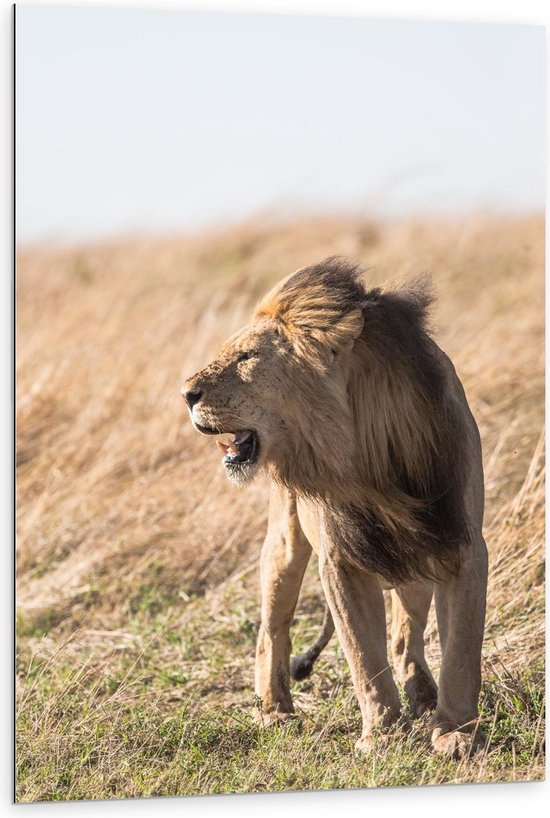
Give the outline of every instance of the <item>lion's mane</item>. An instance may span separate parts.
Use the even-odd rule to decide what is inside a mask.
[[[271,291],[256,308],[255,320],[274,319],[298,355],[287,365],[282,385],[287,396],[288,416],[284,418],[288,442],[274,459],[272,476],[302,496],[323,502],[328,533],[350,561],[395,583],[422,577],[433,578],[457,568],[462,547],[469,539],[462,499],[467,446],[465,425],[448,385],[453,367],[431,339],[426,326],[427,310],[434,298],[424,278],[392,290],[365,289],[359,268],[336,256],[296,272]],[[332,356],[341,355],[343,378],[330,377]]]

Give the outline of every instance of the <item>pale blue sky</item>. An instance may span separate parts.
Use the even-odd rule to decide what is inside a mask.
[[[542,27],[491,24],[403,22],[349,18],[200,13],[135,9],[17,6],[17,220],[19,241],[83,239],[143,231],[186,230],[245,218],[260,212],[291,218],[296,212],[351,210],[385,216],[458,212],[483,208],[500,211],[528,211],[544,206],[544,31]]]

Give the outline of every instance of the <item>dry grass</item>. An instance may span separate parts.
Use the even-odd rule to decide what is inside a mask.
[[[285,225],[254,224],[187,238],[138,239],[89,247],[21,249],[18,254],[17,314],[17,508],[19,639],[19,796],[20,800],[431,782],[543,777],[541,760],[544,634],[544,591],[543,220],[538,217],[504,220],[476,217],[452,224],[432,222],[383,225],[358,220],[324,219]],[[441,296],[434,315],[435,336],[455,362],[481,430],[485,456],[487,500],[486,531],[491,560],[486,643],[484,701],[497,750],[473,764],[452,767],[410,746],[366,766],[349,750],[358,723],[340,650],[328,650],[316,680],[298,687],[296,700],[305,712],[304,734],[261,735],[240,709],[250,701],[256,608],[257,560],[266,520],[267,485],[261,480],[242,493],[226,484],[214,447],[192,431],[179,396],[179,384],[213,356],[220,342],[246,321],[255,301],[278,277],[333,252],[351,255],[364,265],[373,284],[429,270]],[[307,643],[319,622],[319,589],[313,568],[308,574],[299,611],[297,642]],[[213,741],[225,773],[207,774],[200,760]],[[434,665],[438,662],[437,641],[431,622],[428,649]],[[135,760],[132,769],[119,766],[120,753]]]

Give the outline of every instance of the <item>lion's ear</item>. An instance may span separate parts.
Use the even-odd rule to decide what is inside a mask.
[[[362,331],[364,323],[363,315],[361,310],[357,309],[345,315],[334,325],[326,329],[326,342],[335,356],[342,352],[349,352],[353,347],[356,340],[360,335]]]
[[[347,315],[336,325],[329,328],[323,341],[322,348],[322,356],[325,360],[325,364],[331,365],[335,362],[340,361],[342,357],[351,352],[357,339],[360,335],[363,329],[364,321],[361,310],[357,310]]]
[[[346,340],[343,342],[342,349],[346,351],[351,351],[357,338],[361,335],[364,325],[364,318],[362,310],[356,310],[344,319],[346,323]]]

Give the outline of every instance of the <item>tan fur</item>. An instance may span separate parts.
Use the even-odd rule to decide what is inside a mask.
[[[262,613],[256,664],[256,691],[263,704],[257,715],[265,723],[288,718],[294,712],[289,683],[290,627],[304,571],[312,549],[318,554],[322,586],[349,665],[363,717],[362,749],[369,749],[376,738],[399,720],[400,700],[387,657],[383,588],[394,587],[392,643],[396,672],[416,716],[436,705],[432,739],[435,750],[462,756],[483,741],[477,729],[477,703],[480,686],[480,659],[485,609],[487,558],[482,534],[483,488],[479,435],[453,366],[424,330],[424,313],[430,298],[422,281],[387,294],[363,289],[356,268],[332,258],[285,278],[258,304],[252,323],[230,339],[215,362],[188,381],[185,389],[202,395],[191,411],[194,424],[220,433],[254,429],[259,439],[259,459],[239,474],[238,482],[245,482],[262,468],[273,478],[268,531],[261,557]],[[432,594],[435,600],[443,653],[438,692],[424,657],[423,634]]]

